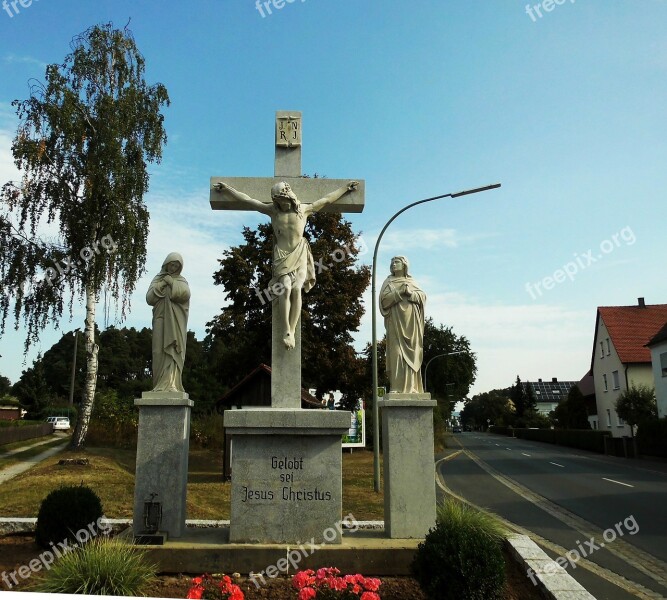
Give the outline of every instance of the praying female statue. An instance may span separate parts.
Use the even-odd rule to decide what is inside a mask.
[[[409,264],[405,256],[397,256],[391,260],[391,275],[384,281],[380,293],[380,311],[385,320],[386,338],[386,368],[389,380],[390,391],[400,393],[424,393],[421,372],[423,357],[423,342],[425,318],[424,307],[426,296],[412,277],[408,274]]]
[[[163,263],[161,271],[153,278],[146,296],[147,303],[153,307],[153,334],[152,343],[153,391],[168,392],[172,391],[183,392],[182,375],[186,351],[187,325],[189,310],[190,291],[187,281],[181,274],[183,267],[183,259],[180,253],[169,253]]]

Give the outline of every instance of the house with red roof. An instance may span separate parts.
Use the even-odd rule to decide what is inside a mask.
[[[667,321],[665,324],[651,340],[647,343],[647,347],[650,349],[652,361],[653,374],[658,412],[658,417],[661,418],[667,417]]]
[[[655,385],[652,367],[651,352],[647,345],[663,327],[667,321],[667,304],[647,305],[643,298],[639,298],[636,306],[598,307],[591,365],[594,380],[597,411],[597,420],[594,424],[595,428],[610,430],[614,437],[631,436],[630,428],[616,413],[615,404],[620,394],[633,385],[647,385],[651,387]]]

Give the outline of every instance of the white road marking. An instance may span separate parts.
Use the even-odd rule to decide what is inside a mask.
[[[499,447],[500,445],[501,444],[496,444],[498,443],[494,444]]]
[[[564,465],[563,465],[553,462],[550,461],[550,464],[563,468],[564,468]]]
[[[609,479],[604,477],[601,479],[611,482],[628,487],[634,488],[634,486],[630,484],[625,483],[611,479]]]
[[[507,447],[506,446],[506,450],[511,450],[511,448]]]
[[[526,453],[522,453],[522,455],[529,457],[532,455]]]

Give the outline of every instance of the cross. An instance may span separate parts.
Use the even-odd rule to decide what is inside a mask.
[[[276,229],[283,239],[290,240],[291,233],[300,229],[293,224],[296,218],[294,210],[304,212],[297,223],[302,227],[311,211],[362,213],[365,204],[363,180],[344,180],[303,178],[301,172],[302,128],[302,112],[288,111],[277,111],[275,129],[275,158],[274,177],[256,178],[211,177],[210,202],[212,210],[254,210],[271,216],[275,237]],[[305,292],[309,289],[309,277],[301,267],[286,276],[292,256],[310,254],[310,250],[301,244],[285,258],[274,250],[274,284],[271,288],[280,300],[272,302],[272,351],[271,404],[273,408],[301,408],[301,341],[300,328],[301,286],[306,278]],[[293,334],[285,325],[286,321],[295,322]],[[301,207],[295,209],[297,197]],[[289,307],[293,307],[291,315],[287,314]],[[294,290],[285,289],[293,285]]]

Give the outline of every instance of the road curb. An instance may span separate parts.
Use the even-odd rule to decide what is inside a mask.
[[[525,535],[513,534],[505,539],[510,552],[518,563],[525,569],[529,578],[540,590],[543,596],[550,600],[595,600],[595,597],[569,575],[565,569],[551,559],[532,539]]]

